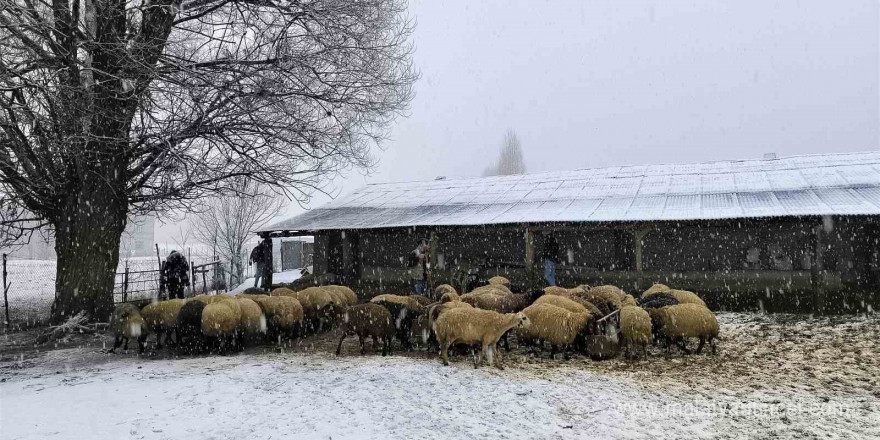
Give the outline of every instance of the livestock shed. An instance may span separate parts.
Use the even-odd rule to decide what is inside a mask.
[[[566,286],[581,284],[614,284],[636,293],[657,282],[699,292],[713,308],[737,310],[845,312],[872,311],[880,301],[880,151],[702,163],[613,167],[494,177],[372,184],[325,205],[258,231],[263,238],[314,235],[314,276],[318,280],[348,284],[366,295],[408,290],[407,256],[423,238],[430,241],[431,284],[452,282],[460,289],[497,274],[508,277],[517,290],[541,287],[544,247],[552,235],[558,245],[556,283]]]

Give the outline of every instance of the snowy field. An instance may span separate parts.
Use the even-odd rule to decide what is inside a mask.
[[[275,439],[391,439],[734,438],[822,438],[863,439],[880,438],[880,342],[877,317],[813,319],[788,315],[773,317],[744,314],[720,314],[724,337],[718,356],[665,357],[655,348],[647,361],[614,360],[596,363],[578,355],[570,361],[536,358],[517,348],[505,357],[506,371],[485,367],[475,371],[467,358],[456,357],[449,368],[441,365],[434,354],[423,351],[385,357],[357,355],[356,338],[349,338],[339,359],[332,355],[337,334],[315,336],[283,349],[262,345],[232,356],[175,357],[167,352],[143,359],[133,354],[106,355],[99,350],[111,342],[107,336],[78,342],[78,347],[37,351],[0,336],[0,359],[0,439],[130,438],[147,439]]]

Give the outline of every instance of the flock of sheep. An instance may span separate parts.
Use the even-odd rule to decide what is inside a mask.
[[[476,368],[481,360],[502,369],[496,347],[500,341],[509,351],[508,334],[514,332],[519,344],[536,351],[549,343],[552,357],[560,351],[567,360],[570,351],[577,350],[599,360],[622,352],[628,357],[647,356],[647,346],[653,342],[665,342],[667,351],[675,343],[687,354],[686,340],[699,338],[698,354],[708,342],[714,354],[719,328],[717,319],[696,294],[656,283],[637,299],[614,286],[579,286],[572,288],[550,287],[529,293],[512,293],[508,279],[494,276],[487,284],[461,296],[448,284],[439,285],[434,292],[436,301],[421,295],[380,295],[360,304],[354,291],[344,286],[309,287],[298,292],[279,287],[268,294],[252,288],[239,295],[202,295],[186,300],[178,299],[154,302],[141,309],[132,304],[121,304],[113,312],[110,325],[115,337],[113,351],[124,343],[126,350],[130,339],[136,340],[141,354],[147,337],[155,333],[157,350],[165,343],[174,342],[179,350],[196,351],[240,349],[250,341],[278,342],[339,327],[342,333],[336,352],[339,356],[344,338],[355,335],[359,338],[362,355],[366,351],[365,340],[372,339],[374,349],[385,355],[391,352],[394,338],[398,340],[404,349],[411,350],[416,345],[439,349],[443,363],[448,365],[448,350],[455,346],[470,348]]]

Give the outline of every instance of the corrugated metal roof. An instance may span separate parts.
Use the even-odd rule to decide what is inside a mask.
[[[721,219],[776,216],[825,215],[880,215],[880,152],[800,156],[775,159],[731,161],[689,164],[613,167],[509,176],[416,182],[371,184],[321,207],[265,228],[260,231],[346,229],[440,225],[467,225],[557,221],[586,222]]]

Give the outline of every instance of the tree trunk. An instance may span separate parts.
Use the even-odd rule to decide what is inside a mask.
[[[118,266],[120,240],[125,227],[128,207],[124,199],[120,200],[111,191],[94,187],[81,189],[70,195],[63,205],[63,213],[53,220],[56,237],[57,268],[56,279],[56,298],[52,308],[52,322],[64,322],[69,317],[83,311],[89,316],[90,320],[107,321],[113,308],[113,294],[115,274]]]

